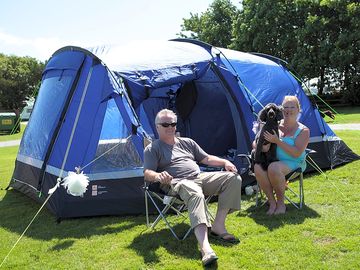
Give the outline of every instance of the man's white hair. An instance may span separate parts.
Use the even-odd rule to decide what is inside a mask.
[[[160,123],[159,121],[161,117],[166,115],[171,116],[175,118],[175,122],[177,122],[177,115],[171,110],[167,109],[163,109],[159,111],[156,116],[155,120],[155,124],[159,124]]]

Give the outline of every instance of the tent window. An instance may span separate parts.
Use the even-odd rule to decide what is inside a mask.
[[[72,82],[74,75],[69,72],[63,72],[61,69],[56,71],[51,71],[42,82],[39,94],[36,100],[36,104],[31,115],[31,121],[27,127],[23,136],[20,148],[19,153],[36,159],[43,160],[45,154],[53,134],[57,121],[58,121]]]
[[[130,170],[138,168],[142,166],[142,162],[131,139],[131,132],[126,126],[122,117],[114,100],[112,99],[108,101],[107,108],[104,118],[99,142],[98,143],[95,160],[92,166],[91,173],[109,172],[114,171]]]

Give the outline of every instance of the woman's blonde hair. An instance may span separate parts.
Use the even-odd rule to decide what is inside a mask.
[[[299,111],[301,111],[301,108],[300,103],[297,97],[296,96],[292,96],[288,95],[284,97],[282,104],[283,104],[288,101],[290,101],[295,102]]]

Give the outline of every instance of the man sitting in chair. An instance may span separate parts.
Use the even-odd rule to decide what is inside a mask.
[[[192,228],[199,244],[202,255],[202,264],[208,265],[216,261],[218,258],[211,247],[208,240],[208,227],[211,227],[209,235],[222,241],[232,243],[239,243],[239,239],[226,231],[225,224],[225,220],[228,213],[236,210],[240,210],[241,194],[241,179],[237,172],[236,167],[229,161],[206,153],[196,142],[189,138],[175,137],[177,118],[176,114],[172,110],[163,109],[156,115],[155,122],[159,138],[148,145],[144,151],[144,176],[146,181],[153,182],[160,182],[162,188],[168,189],[170,193],[179,195],[188,208],[189,215]],[[204,195],[218,195],[218,207],[215,219],[212,225],[207,214]],[[201,172],[196,162],[212,166],[219,166],[224,167],[226,171],[218,172]]]

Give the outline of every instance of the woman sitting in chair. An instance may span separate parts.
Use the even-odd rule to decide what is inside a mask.
[[[271,215],[284,214],[286,211],[286,207],[284,201],[284,196],[286,185],[285,177],[287,174],[300,167],[304,170],[306,166],[305,157],[305,150],[309,142],[310,132],[306,126],[297,121],[298,116],[300,112],[300,106],[298,98],[295,96],[285,96],[282,103],[284,119],[279,123],[279,138],[275,133],[265,132],[264,136],[266,140],[277,145],[276,155],[279,161],[273,162],[269,165],[268,170],[265,172],[259,164],[255,164],[254,169],[255,175],[260,187],[264,192],[268,198],[269,208],[266,214]],[[270,143],[261,149],[265,152],[269,150]],[[255,142],[254,142],[252,147],[256,147]],[[275,191],[276,197],[275,199],[274,193]]]

